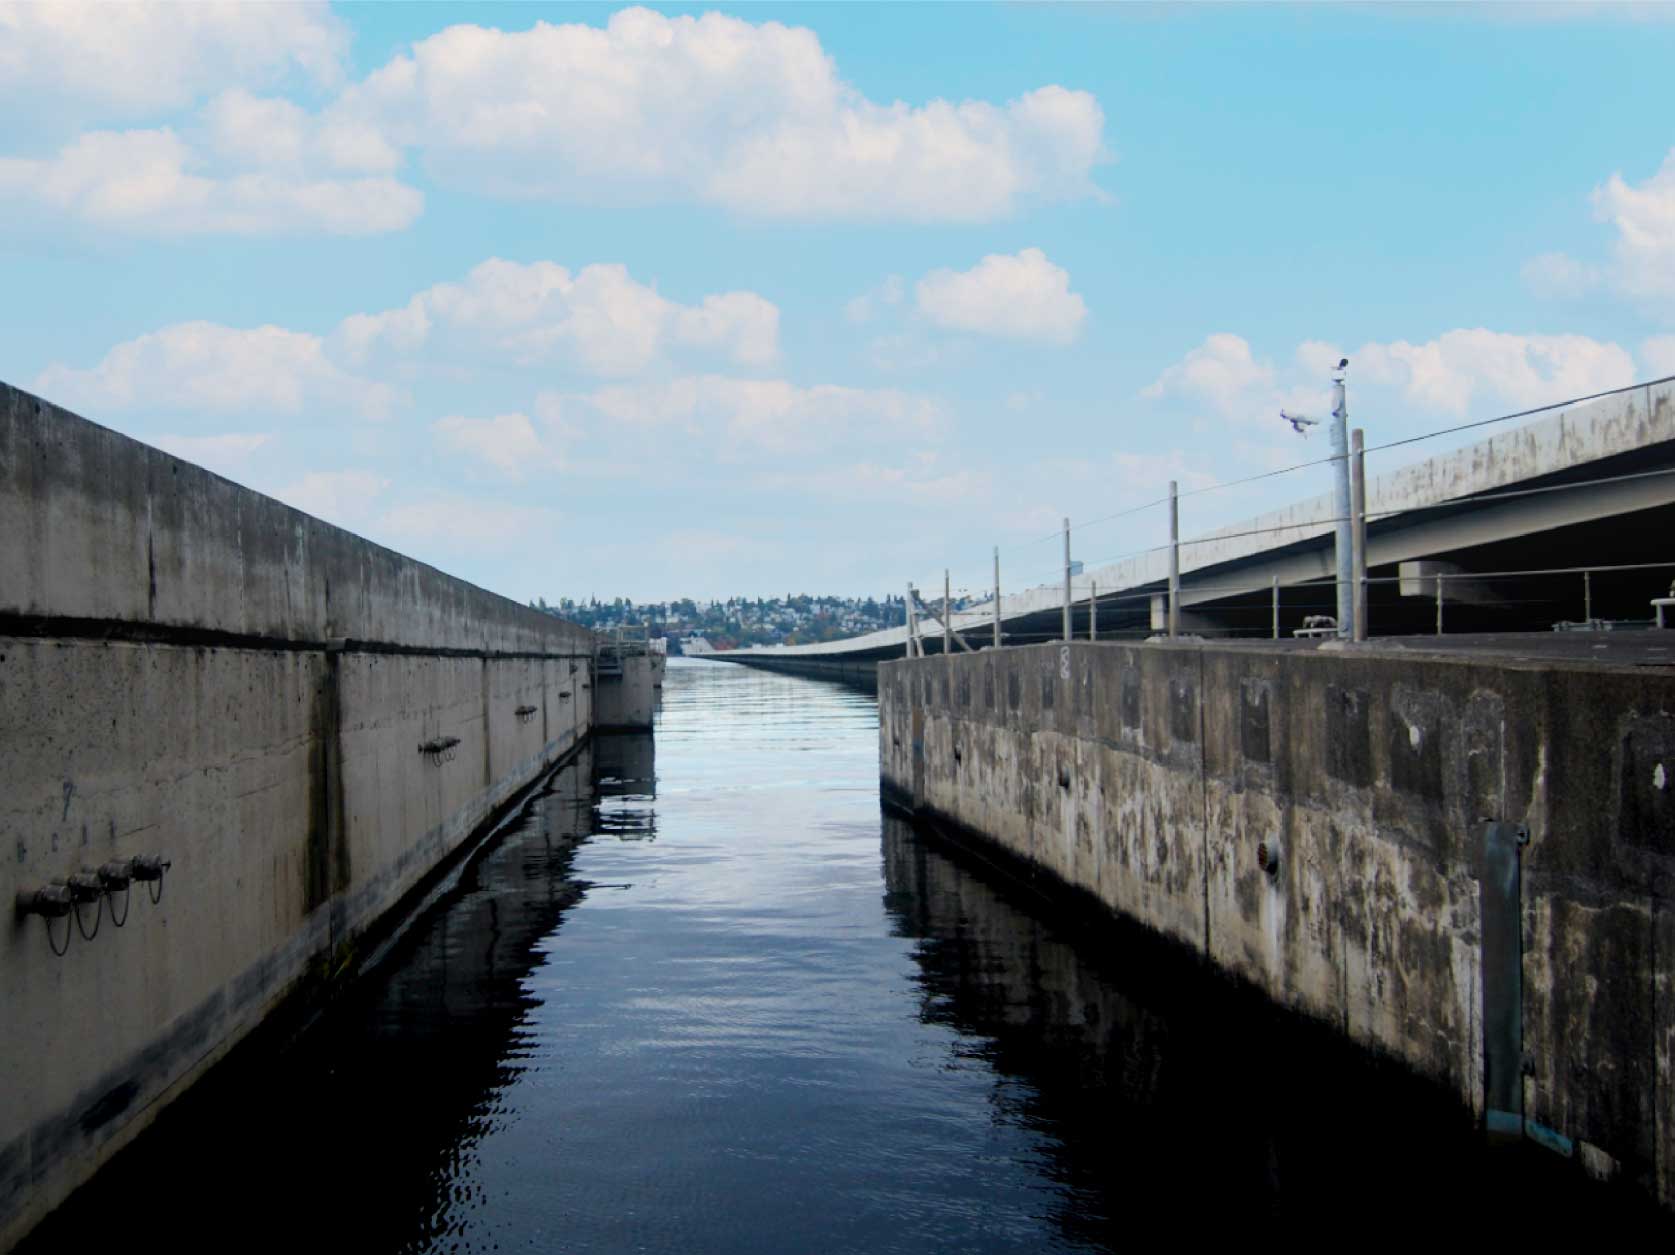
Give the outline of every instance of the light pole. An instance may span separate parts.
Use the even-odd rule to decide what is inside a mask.
[[[1354,631],[1354,603],[1350,474],[1345,379],[1349,359],[1343,358],[1333,373],[1333,406],[1329,423],[1329,429],[1334,467],[1334,494],[1337,623],[1339,636],[1352,636]],[[1308,426],[1320,425],[1321,420],[1291,413],[1282,409],[1279,416],[1306,438]]]

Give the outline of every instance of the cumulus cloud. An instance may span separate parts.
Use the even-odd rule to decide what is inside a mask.
[[[1523,408],[1574,398],[1634,383],[1636,367],[1630,354],[1618,345],[1579,335],[1519,335],[1478,328],[1453,330],[1420,345],[1402,341],[1366,344],[1349,355],[1357,378],[1397,388],[1405,399],[1424,410],[1462,416],[1479,400]]]
[[[458,24],[423,40],[347,91],[333,109],[340,116],[377,128],[401,146],[422,149],[435,172],[499,193],[597,203],[693,200],[756,216],[981,221],[1005,215],[1027,202],[1098,194],[1088,175],[1104,157],[1103,114],[1092,95],[1052,84],[1005,103],[932,101],[922,106],[872,102],[842,80],[814,32],[773,22],[754,23],[716,13],[672,17],[633,7],[614,14],[604,27],[540,24],[519,33]]]
[[[1274,366],[1256,359],[1247,340],[1233,333],[1215,333],[1161,373],[1155,381],[1142,390],[1142,396],[1153,399],[1175,396],[1206,404],[1224,418],[1247,417],[1255,404],[1272,393],[1276,383]]]
[[[1213,335],[1165,370],[1141,394],[1152,399],[1177,398],[1204,405],[1222,419],[1266,421],[1275,418],[1280,407],[1324,415],[1328,403],[1321,384],[1341,356],[1351,358],[1351,387],[1388,388],[1419,412],[1460,416],[1479,402],[1524,408],[1591,394],[1634,382],[1634,358],[1619,345],[1579,335],[1512,334],[1478,328],[1451,330],[1427,342],[1369,342],[1345,353],[1337,345],[1307,340],[1296,349],[1294,368],[1283,372],[1254,355],[1247,340],[1228,332]]]
[[[515,412],[484,419],[449,416],[432,423],[432,430],[442,447],[486,463],[510,479],[521,480],[533,472],[564,469],[564,447],[575,434],[555,412],[543,422],[546,432],[540,433],[527,415]]]
[[[1066,344],[1074,340],[1087,316],[1084,299],[1069,290],[1069,273],[1050,262],[1040,248],[1027,248],[1015,255],[990,254],[970,270],[959,272],[946,269],[933,270],[916,284],[915,293],[919,312],[939,327],[994,336]]]
[[[561,353],[585,369],[601,375],[634,375],[671,350],[690,349],[718,353],[742,365],[770,363],[778,354],[779,308],[755,293],[739,291],[706,296],[697,305],[685,306],[634,280],[621,264],[592,264],[574,273],[553,262],[520,263],[491,258],[475,267],[461,283],[443,283],[420,292],[399,308],[344,319],[333,340],[348,361],[363,362],[380,346],[411,353],[429,340],[440,326],[477,344],[508,350],[520,361],[534,364]]]
[[[259,97],[243,89],[231,89],[216,96],[201,111],[200,120],[207,147],[230,165],[300,171],[311,168],[363,173],[389,174],[401,164],[401,155],[377,129],[343,117],[313,115],[289,100],[276,97]]]
[[[931,436],[939,429],[943,417],[939,406],[930,399],[892,389],[864,389],[828,384],[804,387],[782,379],[743,379],[708,375],[683,377],[664,383],[604,387],[582,399],[601,415],[619,425],[679,427],[695,433],[723,434],[739,444],[775,451],[801,451],[887,435]]]
[[[421,193],[389,177],[314,177],[299,163],[233,172],[209,168],[200,154],[171,128],[151,130],[97,131],[86,133],[46,158],[0,158],[0,199],[26,200],[99,226],[156,235],[321,233],[359,235],[402,229],[417,217],[423,204]]]
[[[179,108],[226,86],[276,83],[295,77],[329,87],[340,80],[350,32],[324,3],[251,4],[247,3],[116,4],[69,0],[14,2],[0,5],[0,102],[34,111],[78,104],[125,117]]]
[[[1675,375],[1675,335],[1661,335],[1648,338],[1641,343],[1639,351],[1640,360],[1653,377],[1664,377]]]
[[[1614,246],[1614,281],[1620,289],[1636,297],[1666,298],[1675,295],[1675,150],[1671,150],[1656,173],[1640,184],[1631,184],[1616,172],[1592,196],[1596,216],[1614,226],[1618,234]]]
[[[330,360],[321,337],[273,326],[242,329],[201,321],[171,325],[116,345],[94,366],[83,371],[57,363],[37,377],[35,390],[61,404],[93,412],[178,408],[197,411],[296,414],[308,407],[375,419],[387,416],[396,398],[389,386],[352,375]]]

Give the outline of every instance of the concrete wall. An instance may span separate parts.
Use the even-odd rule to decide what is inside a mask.
[[[7,913],[0,935],[0,1250],[8,1246],[289,994],[352,969],[359,936],[522,787],[577,744],[590,727],[591,634],[468,585],[0,384],[0,805],[0,901],[111,859],[158,853],[173,862],[157,904],[136,884],[122,929],[106,914],[92,941],[53,922],[51,940],[70,948],[55,958],[44,920]],[[448,756],[421,753],[420,744],[457,737]]]
[[[1005,848],[1037,873],[1052,876],[1198,952],[1272,997],[1435,1079],[1480,1113],[1485,1105],[1482,909],[1483,820],[1528,824],[1521,899],[1524,1128],[1603,1175],[1623,1174],[1669,1205],[1675,1192],[1675,911],[1675,669],[1511,663],[1380,650],[1074,643],[892,662],[879,667],[881,762],[887,795],[902,805]],[[1257,865],[1259,842],[1279,852],[1276,874]]]
[[[635,731],[652,729],[660,700],[665,663],[662,655],[644,653],[626,655],[599,669],[595,677],[594,703],[595,725],[599,730]]]

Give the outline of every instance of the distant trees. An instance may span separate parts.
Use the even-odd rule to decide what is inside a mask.
[[[729,597],[723,601],[700,603],[690,597],[637,604],[629,597],[618,596],[605,603],[590,594],[585,602],[565,596],[550,604],[544,597],[531,602],[532,607],[598,630],[606,630],[621,626],[645,626],[653,636],[703,635],[717,650],[759,644],[808,643],[858,635],[902,622],[902,598],[888,595],[882,601],[871,596],[861,598],[787,593],[784,597]]]

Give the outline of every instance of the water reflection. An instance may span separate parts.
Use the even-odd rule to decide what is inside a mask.
[[[1377,1210],[1413,1207],[1467,1231],[1550,1239],[1554,1225],[1631,1213],[1667,1232],[1670,1223],[1630,1189],[1602,1189],[1556,1156],[1529,1146],[1493,1152],[1450,1098],[1396,1066],[1349,1047],[1322,1027],[1290,1017],[1222,979],[1195,958],[1141,931],[1044,899],[1018,880],[896,817],[885,817],[883,844],[887,907],[903,936],[914,938],[923,1019],[957,1030],[959,1056],[980,1059],[995,1070],[994,1117],[1040,1132],[1045,1176],[1057,1185],[1046,1210],[1064,1242],[1115,1250],[1141,1230],[1189,1217],[1193,1235],[1244,1228],[1255,1218],[1289,1217],[1315,1225],[1365,1227]]]
[[[479,1142],[509,1115],[501,1095],[525,1066],[529,1051],[527,974],[539,960],[536,943],[557,936],[566,912],[582,899],[588,886],[572,874],[577,843],[593,831],[594,748],[584,747],[465,869],[445,903],[421,917],[395,945],[378,971],[277,1054],[258,1046],[259,1058],[239,1056],[204,1080],[33,1235],[25,1250],[63,1249],[60,1242],[121,1241],[142,1217],[167,1221],[151,1233],[189,1250],[220,1248],[225,1225],[256,1249],[297,1249],[313,1243],[363,1245],[374,1250],[432,1250],[459,1227],[458,1216],[488,1202],[469,1171]]]

